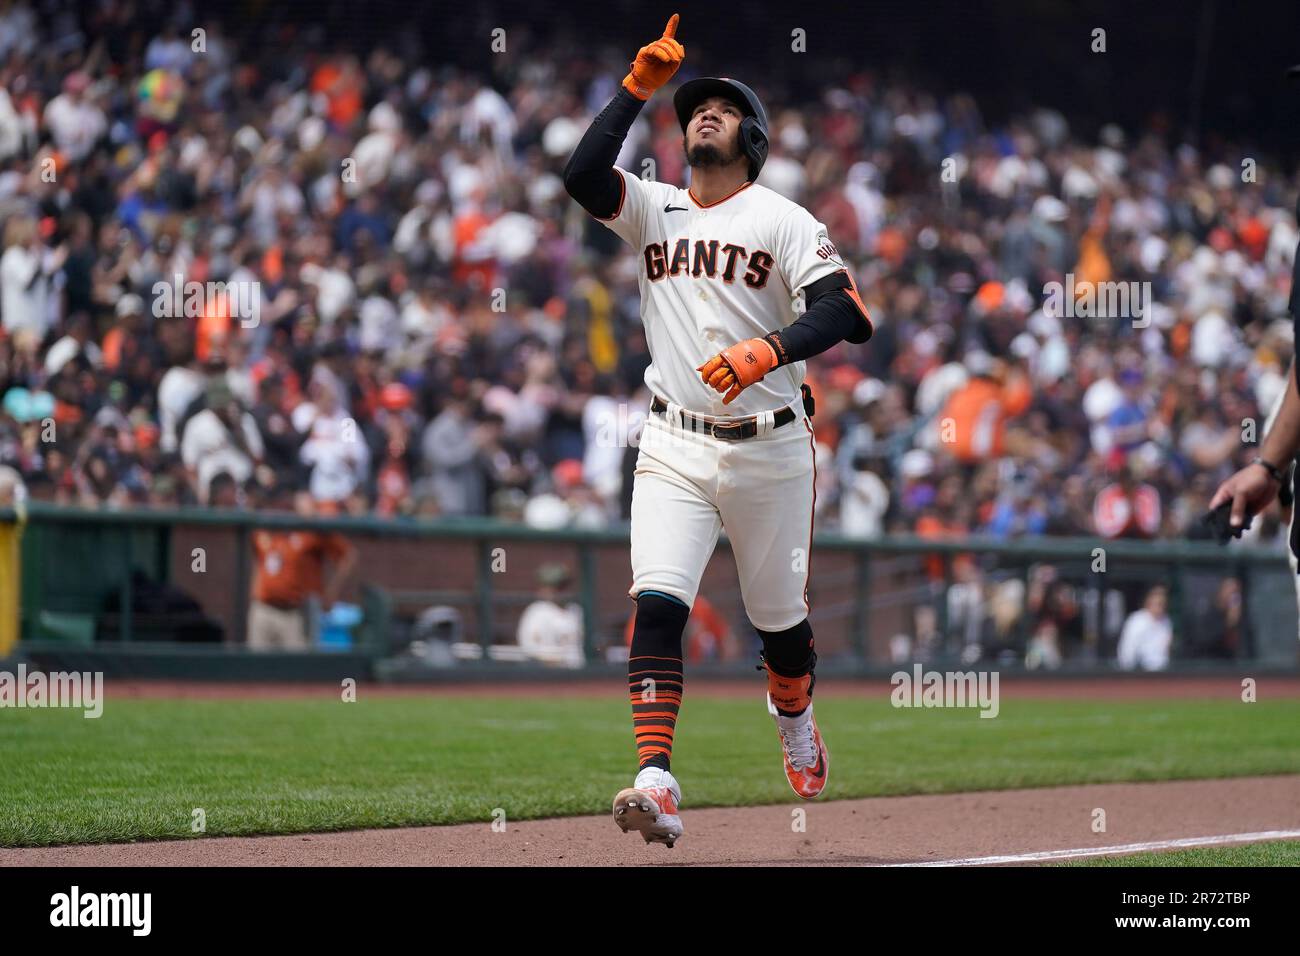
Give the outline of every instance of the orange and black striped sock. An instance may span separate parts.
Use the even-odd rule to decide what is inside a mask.
[[[654,766],[669,769],[676,722],[681,703],[682,687],[682,660],[678,658],[641,656],[629,658],[629,697],[631,702],[639,768]]]
[[[683,685],[682,636],[690,610],[675,598],[655,592],[642,592],[637,598],[637,608],[629,659],[628,681],[639,767],[655,766],[669,770],[676,722],[682,699]]]

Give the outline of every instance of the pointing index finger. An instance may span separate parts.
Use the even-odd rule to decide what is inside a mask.
[[[666,26],[663,37],[668,38],[674,38],[679,20],[679,15],[675,13],[670,18]]]

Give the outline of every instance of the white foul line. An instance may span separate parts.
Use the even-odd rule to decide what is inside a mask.
[[[1194,847],[1202,847],[1273,840],[1300,839],[1300,830],[1276,830],[1258,832],[1187,838],[1099,847],[1044,851],[1020,854],[967,858],[938,861],[923,861],[883,864],[888,867],[912,867],[973,866],[1036,862],[1093,857],[1106,855]]]

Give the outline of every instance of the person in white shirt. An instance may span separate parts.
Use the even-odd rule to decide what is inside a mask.
[[[18,154],[22,150],[27,129],[23,118],[17,111],[7,90],[0,88],[0,163]]]
[[[185,425],[180,445],[181,458],[193,482],[200,502],[208,504],[211,481],[219,473],[226,472],[241,486],[253,477],[254,468],[264,457],[264,445],[254,417],[240,406],[223,376],[209,381],[206,392],[208,407],[191,417]]]
[[[82,355],[91,366],[98,368],[102,365],[102,351],[93,339],[94,330],[89,315],[83,312],[75,313],[69,320],[67,333],[52,345],[46,355],[45,368],[47,376],[54,377],[65,365]]]
[[[542,565],[538,572],[539,588],[538,599],[528,605],[520,619],[517,631],[517,645],[532,659],[542,663],[571,668],[581,668],[585,662],[583,648],[584,631],[581,608],[573,602],[563,606],[559,602],[560,594],[569,588],[571,580],[567,567],[557,564]]]
[[[247,228],[258,241],[267,244],[274,242],[279,233],[281,216],[295,217],[301,213],[307,202],[299,186],[278,166],[267,166],[261,170],[241,192],[239,199],[239,209],[247,214]]]
[[[312,497],[318,501],[341,502],[351,496],[364,481],[369,470],[370,452],[359,426],[339,401],[339,392],[328,377],[314,377],[309,387],[310,401],[299,404],[290,416],[293,426],[305,439],[299,451],[300,462],[311,470],[309,489]]]
[[[178,450],[182,436],[179,431],[186,412],[192,403],[203,394],[207,386],[208,378],[193,361],[184,365],[171,366],[163,375],[157,388],[157,400],[161,429],[160,449],[166,453],[173,453]]]
[[[322,324],[330,325],[347,309],[356,302],[357,288],[351,276],[346,255],[338,254],[329,266],[313,263],[305,263],[300,271],[303,284],[315,290],[315,307]]]
[[[1147,594],[1143,607],[1130,614],[1123,627],[1118,647],[1117,658],[1120,668],[1127,670],[1139,669],[1149,671],[1163,670],[1168,668],[1173,637],[1172,624],[1167,614],[1168,594],[1165,585],[1155,585]]]
[[[60,152],[72,163],[79,163],[88,156],[96,144],[107,132],[108,124],[104,112],[86,94],[90,79],[85,73],[77,71],[67,75],[63,85],[63,93],[51,100],[44,111],[43,120]]]
[[[67,246],[61,246],[56,250],[48,250],[41,241],[35,219],[24,215],[15,215],[6,223],[3,254],[0,258],[0,316],[5,330],[11,335],[21,330],[30,330],[42,339],[50,326],[51,290],[54,276],[63,266],[68,254]]]
[[[873,538],[882,534],[885,515],[890,504],[890,492],[888,486],[870,466],[869,460],[860,455],[855,457],[851,480],[844,486],[840,506],[841,532],[848,537]]]

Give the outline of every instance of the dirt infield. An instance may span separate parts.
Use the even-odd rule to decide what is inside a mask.
[[[1119,675],[1112,677],[1046,678],[1004,674],[999,683],[1003,699],[1240,699],[1243,678],[1252,676],[1247,668],[1241,676]],[[433,696],[532,696],[623,699],[626,678],[614,676],[607,680],[489,681],[458,683],[402,684],[359,684],[357,696],[404,697]],[[202,682],[113,679],[106,684],[106,695],[114,698],[205,699],[287,699],[338,698],[338,684],[267,682]],[[759,679],[696,679],[686,678],[686,693],[733,698],[761,696],[764,683]],[[892,688],[888,679],[849,679],[819,678],[816,691],[819,696],[874,697],[887,698]],[[1266,675],[1255,678],[1258,699],[1300,698],[1300,675]]]
[[[202,838],[193,840],[30,849],[0,850],[0,866],[478,865],[541,866],[869,865],[952,862],[1035,862],[1004,858],[1050,851],[1077,851],[1063,856],[1081,856],[1091,848],[1185,840],[1265,833],[1300,837],[1300,775],[1215,780],[1081,786],[924,796],[893,797],[742,808],[690,810],[688,788],[683,813],[686,834],[674,849],[644,843],[636,833],[621,834],[608,815],[509,823],[498,833],[489,823],[256,838]],[[1097,808],[1105,811],[1106,832],[1093,832]],[[804,832],[796,832],[797,809],[805,811]]]

